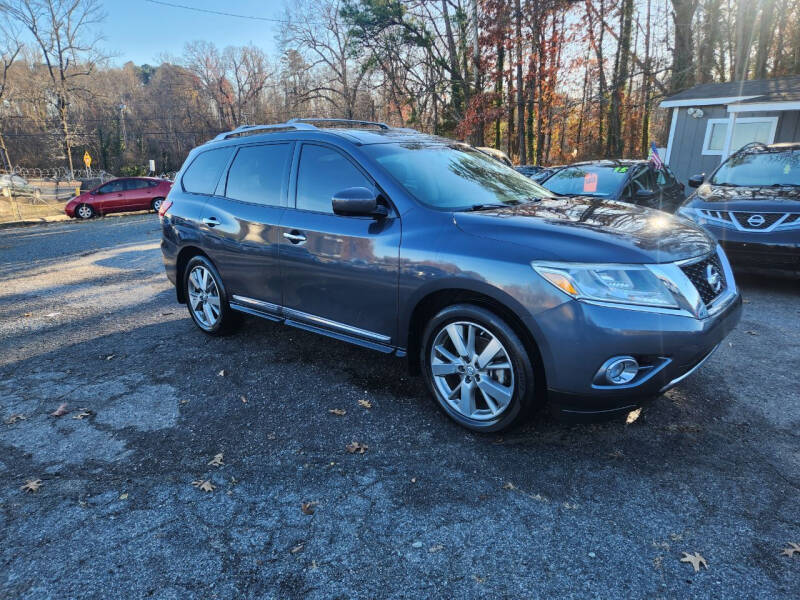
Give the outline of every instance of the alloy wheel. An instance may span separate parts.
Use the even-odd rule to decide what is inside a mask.
[[[78,206],[77,212],[78,216],[83,219],[90,219],[93,213],[91,207],[84,205]]]
[[[458,321],[443,326],[437,334],[431,347],[429,362],[434,384],[439,394],[450,407],[465,417],[476,420],[488,420],[495,419],[506,410],[511,403],[514,392],[514,369],[508,352],[497,337],[481,325],[468,321]]]
[[[152,206],[153,210],[157,213],[158,213],[163,202],[163,199],[159,198],[153,201]]]
[[[210,271],[201,264],[193,268],[188,277],[188,295],[192,312],[197,322],[205,329],[212,329],[220,319],[221,313],[220,293],[216,282]]]

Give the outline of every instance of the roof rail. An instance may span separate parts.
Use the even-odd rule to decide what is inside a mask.
[[[235,136],[253,133],[260,131],[269,131],[278,132],[290,130],[313,130],[318,129],[312,125],[299,122],[295,123],[290,121],[286,123],[262,125],[246,125],[240,126],[230,131],[221,133],[215,137],[212,141],[221,141]]]
[[[295,124],[299,123],[303,124],[326,123],[331,123],[343,125],[368,125],[378,127],[384,130],[388,130],[391,128],[386,123],[360,120],[333,118],[294,118],[287,121],[287,124]]]
[[[754,141],[756,142],[751,142],[746,144],[738,149],[732,154],[739,154],[737,153],[745,152],[751,149],[756,148],[767,149],[768,145],[761,142]]]

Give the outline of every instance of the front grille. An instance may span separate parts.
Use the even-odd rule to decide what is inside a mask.
[[[727,288],[727,283],[723,269],[717,254],[716,253],[703,260],[689,264],[683,265],[680,267],[698,291],[704,303],[708,305],[722,293]],[[709,265],[712,265],[720,277],[721,285],[718,290],[714,290],[709,282],[708,271]]]
[[[767,229],[784,216],[784,213],[768,213],[746,212],[733,212],[731,213],[741,226],[748,229],[758,230]],[[752,223],[749,221],[753,219]]]

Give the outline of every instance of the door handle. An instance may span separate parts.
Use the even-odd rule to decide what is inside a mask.
[[[209,227],[213,227],[219,224],[220,223],[217,217],[211,216],[213,217],[207,217],[202,219],[203,223]]]
[[[304,234],[296,231],[290,232],[284,232],[283,237],[287,239],[294,244],[299,244],[305,242],[307,238]]]

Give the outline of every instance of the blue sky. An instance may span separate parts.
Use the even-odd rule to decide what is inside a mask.
[[[143,0],[101,0],[106,17],[102,26],[104,38],[102,45],[107,52],[113,55],[112,63],[120,65],[130,60],[137,64],[148,63],[157,65],[162,54],[177,56],[181,54],[185,43],[194,40],[204,40],[212,42],[221,48],[228,45],[243,45],[252,43],[262,48],[272,56],[276,53],[276,35],[279,30],[280,23],[202,13],[184,9],[171,7]],[[285,0],[163,0],[168,3],[271,19],[283,19],[285,12]]]

